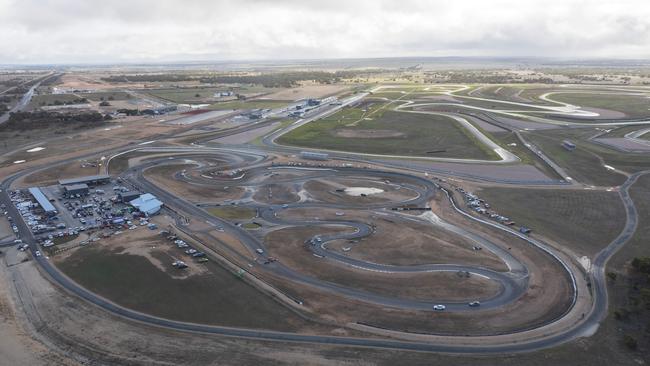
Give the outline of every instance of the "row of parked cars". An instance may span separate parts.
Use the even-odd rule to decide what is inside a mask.
[[[203,263],[208,262],[208,258],[207,258],[205,253],[191,247],[188,243],[183,240],[178,238],[177,236],[166,231],[161,231],[161,235],[166,236],[167,239],[171,241],[180,249],[187,255],[196,260],[197,263]],[[175,260],[172,264],[175,268],[180,269],[184,269],[188,267],[184,261],[180,260]]]

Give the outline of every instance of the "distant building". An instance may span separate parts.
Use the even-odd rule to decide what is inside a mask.
[[[64,186],[64,192],[67,196],[79,194],[84,194],[82,195],[88,194],[89,190],[89,188],[87,184],[83,183],[79,184],[73,184]]]
[[[153,215],[159,212],[163,204],[162,202],[158,200],[155,196],[149,193],[146,193],[131,201],[129,203],[134,207],[147,216]]]
[[[569,151],[573,151],[576,149],[576,145],[574,143],[569,140],[564,140],[562,143],[562,147]]]
[[[59,184],[62,185],[85,184],[100,184],[107,183],[111,180],[109,175],[94,175],[90,176],[59,180]]]
[[[32,188],[27,189],[47,215],[56,215],[57,212],[55,208],[49,201],[40,189],[36,187]]]
[[[329,159],[329,155],[325,153],[321,153],[304,151],[300,153],[301,158],[309,160],[327,160]]]
[[[221,92],[216,92],[214,93],[214,97],[229,97],[234,95],[234,92],[232,91],[219,91]]]
[[[122,202],[130,202],[136,199],[140,196],[140,193],[136,191],[126,191],[128,192],[123,192],[118,194],[118,196]]]
[[[321,101],[317,99],[308,99],[307,101],[307,105],[310,106],[317,106],[321,104]]]

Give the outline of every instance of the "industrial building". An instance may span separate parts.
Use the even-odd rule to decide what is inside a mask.
[[[56,215],[57,213],[55,207],[51,204],[47,198],[39,188],[34,187],[28,189],[30,193],[34,198],[43,210],[47,215]]]
[[[162,202],[158,200],[155,196],[149,193],[146,193],[131,201],[128,203],[134,207],[147,216],[153,215],[159,212],[163,204]]]
[[[140,196],[140,193],[136,191],[128,191],[126,192],[122,192],[118,194],[119,199],[123,202],[128,202],[132,201],[136,199]]]
[[[74,195],[78,194],[81,195],[85,195],[89,193],[89,188],[87,184],[83,183],[81,184],[73,184],[67,185],[63,187],[64,193],[66,196],[71,197],[69,196]]]
[[[325,153],[321,153],[304,151],[300,153],[301,158],[309,160],[327,160],[329,159],[329,155]]]
[[[107,183],[111,180],[109,175],[93,175],[89,176],[74,178],[59,180],[59,184],[65,186],[65,185],[84,184],[89,184],[87,185],[96,184],[102,184]]]

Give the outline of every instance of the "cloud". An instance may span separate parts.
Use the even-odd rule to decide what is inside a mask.
[[[332,0],[322,2],[290,0],[113,0],[104,2],[73,0],[0,0],[0,63],[96,63],[154,61],[314,58],[416,56],[510,56],[646,58],[650,56],[650,4],[643,0],[626,0],[614,2],[579,0],[503,0],[481,1],[459,0],[453,2],[437,0]]]

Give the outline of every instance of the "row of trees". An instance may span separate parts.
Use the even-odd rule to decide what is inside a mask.
[[[341,79],[354,77],[359,73],[354,71],[339,71],[335,72],[313,71],[300,71],[298,72],[289,72],[271,73],[255,75],[219,75],[201,78],[200,81],[204,83],[244,84],[254,84],[261,85],[265,87],[292,87],[297,86],[300,81],[312,81],[323,84],[329,84],[341,81]]]
[[[43,106],[47,105],[48,106],[56,106],[69,105],[80,104],[84,104],[88,103],[88,99],[86,98],[75,98],[77,99],[67,100],[55,100],[52,102],[46,104],[46,102],[41,102],[40,105]]]
[[[35,111],[33,112],[19,112],[11,113],[8,121],[0,127],[3,130],[16,130],[21,131],[54,127],[74,126],[79,128],[94,127],[101,125],[107,121],[112,119],[110,115],[104,115],[95,111],[88,111],[68,113],[41,111]]]
[[[295,72],[281,72],[263,73],[255,75],[247,74],[240,74],[236,75],[228,74],[219,74],[208,76],[203,76],[183,74],[145,74],[123,75],[115,75],[102,78],[102,80],[109,82],[170,82],[193,81],[198,80],[203,83],[244,84],[252,84],[261,85],[267,87],[292,87],[297,85],[301,81],[314,81],[318,83],[328,84],[337,82],[342,79],[353,78],[362,73],[373,73],[369,71],[362,72],[360,71],[338,71],[334,72],[316,71],[297,71]]]
[[[177,74],[136,74],[132,75],[114,75],[106,77],[100,79],[109,82],[174,82],[189,81],[196,80],[196,77],[191,75]]]

